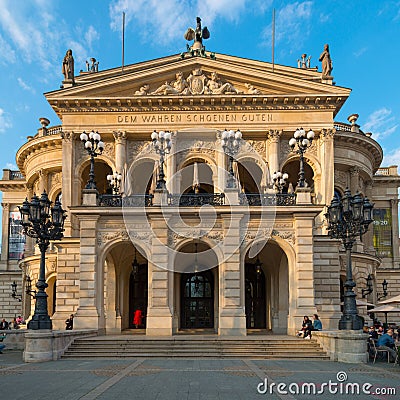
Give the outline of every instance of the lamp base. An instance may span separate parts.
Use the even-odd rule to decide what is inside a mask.
[[[356,314],[351,314],[349,315],[342,315],[341,319],[339,321],[339,330],[359,330],[363,329],[364,321],[364,319],[360,316]]]
[[[31,321],[28,322],[27,327],[28,329],[35,330],[42,330],[47,329],[51,330],[52,328],[52,322],[49,316],[47,315],[48,316],[41,315],[43,316],[38,316],[34,315]]]

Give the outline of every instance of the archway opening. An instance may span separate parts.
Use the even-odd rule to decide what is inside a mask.
[[[105,161],[96,159],[94,166],[94,170],[96,186],[99,194],[112,194],[112,191],[108,184],[107,179],[107,175],[112,174],[112,169]],[[90,163],[88,163],[82,172],[81,178],[82,180],[82,188],[86,188],[85,187],[89,179],[90,167]]]
[[[262,180],[262,171],[255,161],[247,160],[239,161],[237,164],[238,178],[242,191],[242,192],[252,194],[259,194],[261,190]]]
[[[282,170],[289,175],[287,182],[287,184],[283,190],[284,194],[290,185],[294,190],[298,184],[300,167],[299,160],[292,160],[285,165]],[[314,172],[310,165],[309,165],[305,158],[304,163],[305,182],[307,187],[310,187],[313,192],[314,190]]]
[[[215,253],[206,243],[198,241],[193,241],[185,244],[179,251],[175,259],[175,305],[178,329],[186,331],[201,330],[216,330],[218,325],[218,260]]]
[[[213,173],[211,168],[203,159],[199,158],[200,159],[192,159],[182,167],[181,171],[181,175],[180,192],[184,194],[214,193]]]
[[[277,243],[270,239],[260,250],[257,243],[253,245],[254,249],[258,254],[253,256],[253,251],[248,251],[245,258],[245,298],[246,328],[249,330],[267,330],[276,333],[287,333],[287,322],[289,310],[289,286],[288,259],[285,253]]]

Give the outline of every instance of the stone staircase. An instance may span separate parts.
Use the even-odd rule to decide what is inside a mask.
[[[123,335],[119,336],[104,336],[76,339],[64,354],[62,358],[135,358],[139,357],[148,358],[237,358],[260,359],[329,359],[326,353],[316,341],[287,336],[255,336],[222,338],[218,336],[203,336],[181,335],[166,338],[162,337],[130,336]]]

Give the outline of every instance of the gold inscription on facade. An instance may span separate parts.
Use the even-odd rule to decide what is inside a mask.
[[[223,113],[197,114],[193,113],[181,114],[159,114],[125,115],[117,115],[117,124],[135,124],[139,125],[143,124],[156,123],[164,124],[169,123],[183,124],[192,123],[223,123],[240,122],[251,123],[272,122],[273,118],[271,113],[239,113],[231,114]]]

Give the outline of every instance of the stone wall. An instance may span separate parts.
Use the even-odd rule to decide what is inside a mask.
[[[314,236],[314,280],[315,302],[316,308],[323,325],[323,329],[337,329],[339,320],[341,315],[340,308],[340,275],[339,252],[339,242],[331,239],[326,236]]]
[[[19,315],[23,315],[22,304],[23,303],[11,297],[12,290],[11,289],[11,284],[14,280],[17,284],[17,290],[18,294],[21,294],[22,284],[22,276],[21,271],[12,272],[8,271],[6,272],[0,272],[0,302],[1,306],[0,313],[0,320],[4,318],[9,322],[15,317]]]

